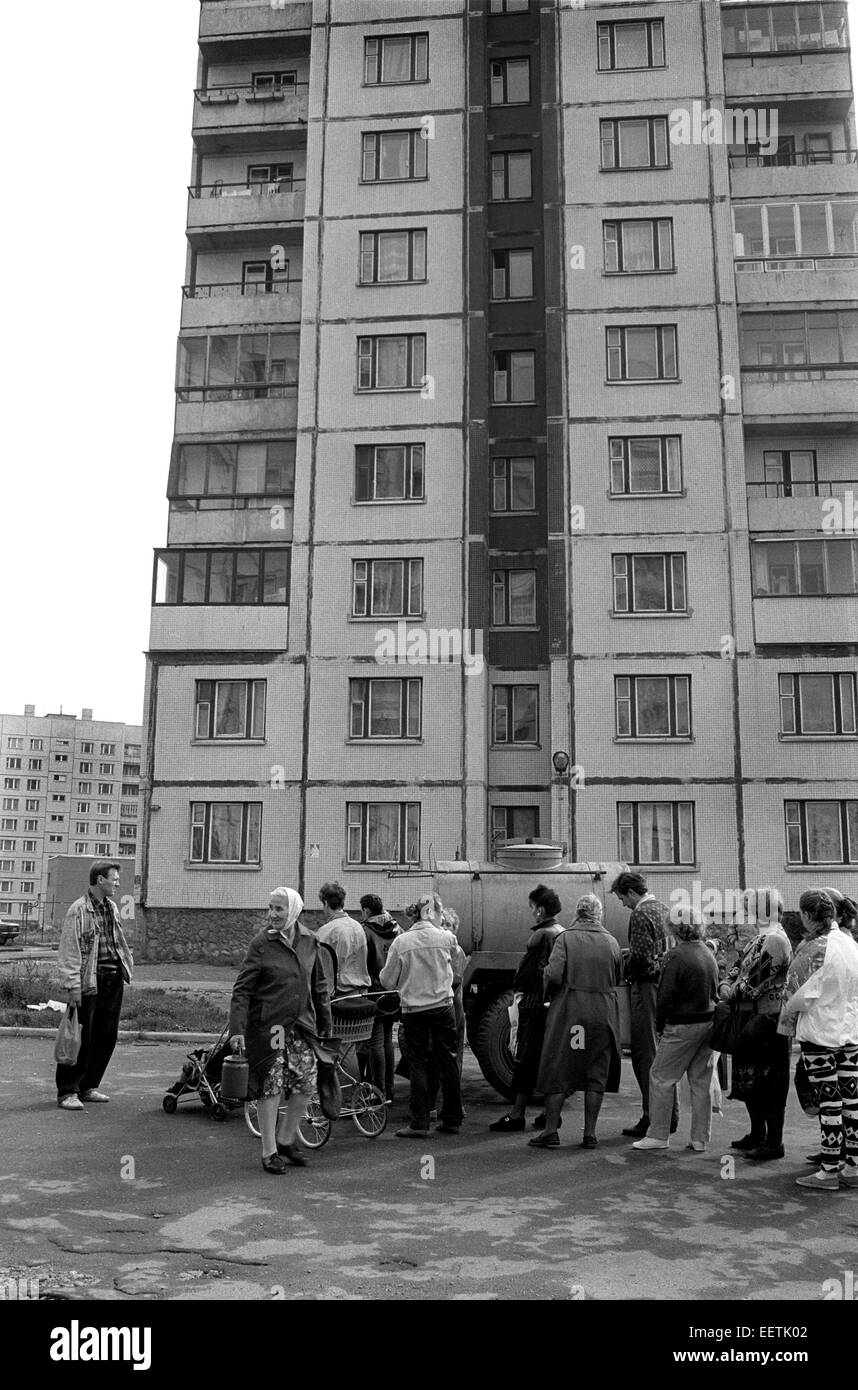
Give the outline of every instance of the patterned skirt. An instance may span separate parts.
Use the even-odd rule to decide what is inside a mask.
[[[259,1091],[261,1097],[279,1096],[282,1092],[287,1098],[295,1092],[310,1097],[317,1090],[317,1063],[313,1048],[295,1031],[287,1035],[283,1050],[277,1052],[271,1060],[267,1072],[261,1080]]]

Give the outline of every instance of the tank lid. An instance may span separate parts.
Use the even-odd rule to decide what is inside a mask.
[[[563,861],[563,845],[548,842],[547,843],[526,842],[510,842],[496,849],[496,861],[500,866],[520,870],[539,870],[559,867]]]

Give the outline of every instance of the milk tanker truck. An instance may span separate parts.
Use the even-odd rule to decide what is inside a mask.
[[[512,843],[498,850],[495,862],[463,860],[438,861],[431,879],[445,906],[454,909],[459,917],[459,943],[469,958],[463,984],[468,1042],[488,1083],[508,1099],[513,1065],[509,1047],[510,1028],[509,1007],[513,1000],[512,980],[524,952],[532,922],[528,908],[528,894],[539,882],[557,892],[562,904],[560,922],[571,925],[577,900],[586,893],[596,893],[604,906],[604,924],[625,950],[627,945],[629,913],[609,891],[615,877],[629,866],[616,862],[562,862],[562,850],[557,845]],[[622,1042],[628,1043],[629,1028],[628,987],[619,987]]]

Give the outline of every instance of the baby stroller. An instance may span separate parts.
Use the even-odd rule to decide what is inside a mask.
[[[221,1078],[224,1061],[230,1050],[227,1037],[228,1027],[225,1027],[217,1041],[209,1048],[200,1048],[188,1054],[180,1079],[166,1091],[162,1101],[163,1110],[168,1114],[175,1114],[179,1100],[197,1094],[203,1105],[216,1120],[224,1120],[230,1108],[241,1108],[243,1102],[226,1101],[221,1098]]]

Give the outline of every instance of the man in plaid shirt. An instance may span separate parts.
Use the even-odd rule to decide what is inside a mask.
[[[639,1138],[645,1137],[649,1127],[649,1076],[657,1045],[656,1022],[656,999],[658,980],[667,950],[675,943],[670,928],[670,909],[648,891],[645,878],[639,873],[627,871],[620,874],[610,889],[631,912],[629,924],[629,952],[625,968],[625,978],[630,986],[631,1057],[633,1070],[642,1095],[642,1116],[635,1126],[623,1130],[623,1134]],[[678,1121],[678,1094],[675,1093],[671,1133],[675,1132]]]

